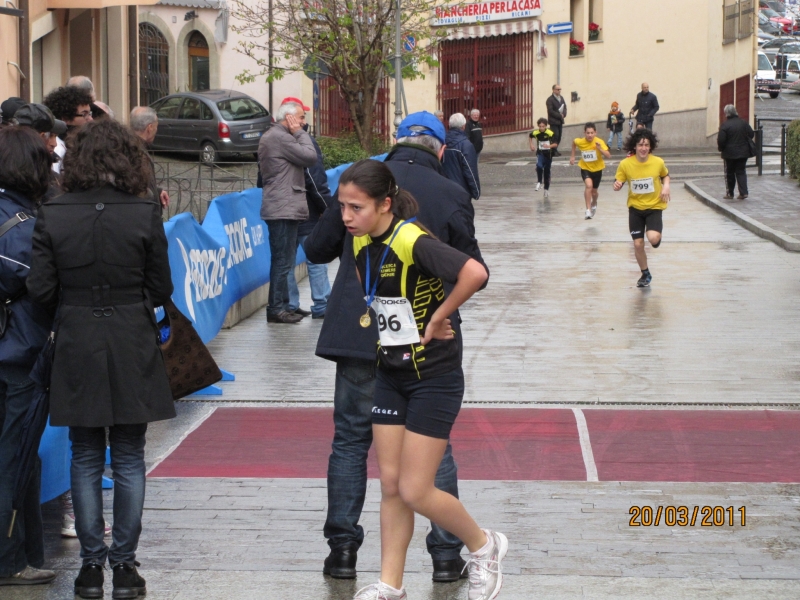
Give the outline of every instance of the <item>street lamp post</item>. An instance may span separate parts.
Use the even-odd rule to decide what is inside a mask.
[[[395,130],[398,129],[403,119],[403,113],[401,108],[402,86],[401,48],[401,0],[396,0],[395,11],[396,9],[395,22],[395,52],[394,61],[395,83],[395,113],[394,122]]]

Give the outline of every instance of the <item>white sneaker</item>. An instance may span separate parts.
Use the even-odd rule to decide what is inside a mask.
[[[62,516],[62,524],[61,535],[62,537],[77,538],[77,533],[75,527],[75,518],[74,513],[64,513]],[[111,535],[112,529],[111,525],[106,521],[104,521],[104,536],[108,536]]]
[[[595,216],[597,208],[597,207],[596,203],[595,205],[592,205],[591,209],[591,213],[592,217]]]
[[[483,530],[490,542],[489,548],[479,555],[471,554],[466,566],[469,570],[469,585],[468,600],[494,600],[499,594],[503,581],[501,563],[506,555],[508,548],[508,540],[504,534],[487,530]]]
[[[378,583],[372,584],[357,591],[353,600],[407,600],[407,595],[404,589],[396,590],[387,585],[381,581],[376,582]]]
[[[591,210],[587,209],[585,213],[585,219],[587,220],[592,218],[593,217],[593,213]]]
[[[544,198],[548,198],[549,196],[549,192],[546,188],[544,191]]]
[[[537,182],[535,189],[535,191],[539,191],[541,187],[541,183],[539,182]]]

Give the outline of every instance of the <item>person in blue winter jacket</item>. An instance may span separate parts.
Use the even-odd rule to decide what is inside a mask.
[[[446,146],[443,161],[444,176],[463,187],[470,194],[471,198],[477,200],[480,196],[480,182],[478,172],[478,157],[474,146],[465,133],[466,119],[462,113],[454,113],[449,120],[449,128],[446,135]]]

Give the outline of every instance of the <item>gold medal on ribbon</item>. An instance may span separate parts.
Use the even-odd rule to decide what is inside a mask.
[[[371,318],[368,310],[367,313],[363,315],[360,319],[360,325],[364,328],[366,328],[370,326],[371,322]]]

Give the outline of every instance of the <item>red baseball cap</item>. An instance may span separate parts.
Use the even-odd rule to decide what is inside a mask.
[[[312,109],[304,104],[301,100],[295,97],[287,97],[282,100],[281,105],[288,103],[294,103],[298,104],[302,107],[304,111],[308,111]]]

